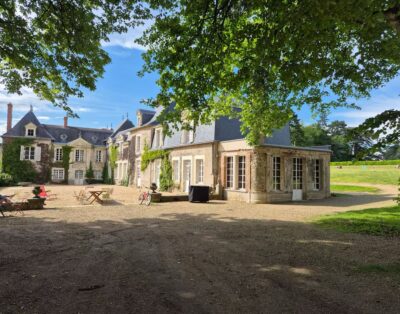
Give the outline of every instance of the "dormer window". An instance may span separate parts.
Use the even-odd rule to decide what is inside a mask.
[[[26,136],[34,137],[35,135],[35,129],[27,129],[26,134]]]
[[[26,125],[25,126],[25,136],[30,137],[34,137],[36,136],[37,126],[31,122]]]

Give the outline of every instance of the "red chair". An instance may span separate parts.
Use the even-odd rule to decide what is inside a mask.
[[[51,194],[50,192],[52,191],[48,190],[47,192],[44,185],[42,185],[41,184],[40,189],[39,197],[44,198],[46,198],[48,200],[52,200],[57,199],[57,195],[53,193]]]

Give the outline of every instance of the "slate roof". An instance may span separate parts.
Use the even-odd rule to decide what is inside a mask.
[[[41,124],[33,112],[29,111],[15,126],[3,135],[3,137],[21,137],[25,136],[25,126],[30,123],[32,123],[37,126],[36,134],[36,138],[44,138],[49,139],[57,143],[68,143],[81,137],[88,142],[94,145],[105,145],[105,142],[109,136],[113,133],[112,130],[69,126],[65,128],[63,126],[55,125]]]
[[[156,113],[156,111],[141,109],[140,108],[137,112],[142,114],[142,126],[147,125],[147,123],[151,121],[155,117]]]
[[[110,136],[112,138],[116,138],[119,134],[120,136],[121,132],[126,133],[125,131],[129,129],[134,128],[134,125],[132,121],[127,118],[120,123],[120,124],[113,132]]]
[[[233,119],[226,117],[222,117],[208,124],[203,124],[196,127],[194,138],[193,142],[190,143],[191,145],[219,141],[227,141],[231,140],[244,139],[244,137],[241,133],[240,128],[241,122],[237,119]],[[289,126],[288,124],[281,129],[274,131],[271,137],[266,137],[263,144],[273,145],[292,146],[291,142]],[[189,144],[181,144],[182,130],[174,131],[172,135],[164,138],[163,148],[167,149],[181,146],[185,146]],[[157,118],[164,109],[158,107],[156,112],[150,121],[145,126],[154,126],[158,125]],[[173,102],[167,110],[173,110],[174,104]]]
[[[53,139],[52,135],[47,131],[45,127],[41,124],[35,115],[32,111],[29,111],[14,127],[5,133],[4,132],[3,137],[18,137],[25,136],[25,126],[30,123],[34,124],[37,127],[36,132],[36,137],[51,139]]]

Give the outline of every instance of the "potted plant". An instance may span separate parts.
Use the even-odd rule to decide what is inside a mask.
[[[38,195],[41,193],[41,189],[40,186],[35,186],[32,192],[34,195],[34,197],[27,200],[28,202],[28,209],[43,209],[45,200],[47,199],[43,198],[42,198]]]

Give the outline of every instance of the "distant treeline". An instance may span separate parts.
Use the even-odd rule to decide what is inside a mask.
[[[368,165],[400,165],[400,160],[378,160],[374,161],[351,161],[335,162],[331,162],[330,165],[333,166],[349,166]]]
[[[374,140],[366,135],[353,132],[354,128],[350,127],[343,121],[333,121],[328,123],[326,116],[321,116],[320,120],[315,124],[304,126],[295,114],[290,124],[292,145],[302,147],[313,146],[330,145],[332,152],[332,161],[337,162],[343,162],[354,165],[351,160],[362,160],[374,162],[378,160],[390,161],[386,164],[392,164],[397,165],[400,158],[400,145],[392,145],[372,152],[371,148],[374,144]],[[386,163],[377,162],[382,165]]]

